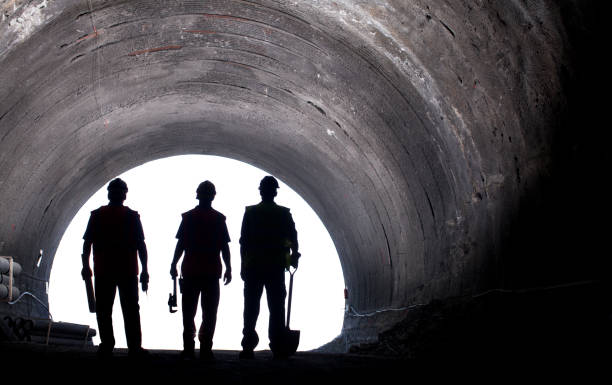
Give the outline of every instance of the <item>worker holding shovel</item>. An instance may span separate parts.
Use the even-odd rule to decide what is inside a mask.
[[[255,328],[259,313],[261,296],[265,287],[270,316],[268,334],[271,348],[275,358],[286,358],[297,350],[297,341],[293,337],[294,347],[288,346],[292,335],[285,324],[285,271],[290,265],[297,269],[299,256],[297,234],[292,216],[288,208],[277,205],[274,201],[279,187],[277,180],[271,176],[266,176],[261,180],[259,188],[262,200],[259,204],[247,207],[243,218],[240,241],[241,249],[241,277],[244,282],[244,323],[242,344],[243,350],[238,357],[245,359],[255,357],[253,352],[259,341]]]

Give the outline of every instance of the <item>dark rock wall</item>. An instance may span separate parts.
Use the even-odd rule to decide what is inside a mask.
[[[53,263],[50,257],[36,273],[31,267],[40,247],[51,257],[69,221],[90,195],[115,175],[147,161],[176,154],[215,154],[248,162],[281,177],[309,202],[329,229],[340,256],[353,314],[377,313],[376,319],[346,315],[345,332],[359,342],[398,321],[386,311],[459,295],[474,295],[489,289],[525,287],[594,279],[601,270],[595,255],[587,252],[592,233],[582,225],[592,217],[577,206],[583,178],[596,179],[597,152],[591,152],[591,133],[598,125],[597,96],[591,92],[603,67],[597,62],[599,3],[584,1],[323,1],[102,1],[78,2],[49,0],[45,1],[1,1],[0,50],[0,254],[19,256],[27,272],[48,278]],[[44,298],[44,283],[32,280],[29,288]],[[5,308],[1,311],[37,312],[36,308]]]

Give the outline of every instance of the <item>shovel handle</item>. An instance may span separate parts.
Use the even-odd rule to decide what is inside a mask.
[[[289,270],[290,276],[289,291],[288,298],[287,315],[286,328],[289,329],[291,312],[292,297],[293,285],[293,281],[294,275],[297,270],[297,268],[293,270],[293,271]]]

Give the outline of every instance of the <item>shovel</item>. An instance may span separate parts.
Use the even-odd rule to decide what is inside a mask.
[[[297,270],[297,268],[293,270],[293,272],[289,270],[290,275],[290,279],[288,299],[287,316],[285,337],[285,341],[284,352],[289,356],[293,355],[297,350],[299,344],[300,336],[300,330],[291,330],[289,324],[290,326],[290,320],[292,299],[293,281],[294,275]]]

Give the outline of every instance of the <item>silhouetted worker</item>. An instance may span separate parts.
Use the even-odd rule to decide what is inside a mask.
[[[297,267],[299,258],[297,234],[293,220],[289,209],[278,205],[274,202],[279,186],[277,180],[271,176],[266,176],[261,180],[259,188],[262,200],[259,204],[247,207],[243,218],[240,241],[241,261],[241,277],[244,282],[244,323],[242,345],[243,349],[239,356],[241,358],[254,358],[253,350],[260,341],[255,329],[260,307],[260,300],[265,286],[269,311],[269,325],[268,334],[270,342],[270,348],[276,358],[286,357],[283,348],[285,332],[285,271],[290,265]]]
[[[182,296],[183,330],[183,339],[184,349],[180,356],[184,358],[194,358],[194,352],[195,324],[194,319],[197,309],[199,296],[202,295],[202,323],[199,329],[198,336],[200,343],[200,359],[213,359],[212,347],[220,295],[219,279],[221,278],[222,267],[219,255],[221,253],[226,268],[224,276],[225,285],[230,284],[232,277],[229,245],[230,239],[225,220],[225,216],[212,208],[211,204],[216,194],[215,185],[208,180],[199,185],[196,191],[199,205],[187,212],[182,214],[182,221],[179,227],[176,237],[178,239],[171,267],[170,273],[173,278],[177,276],[177,264],[183,253],[185,254],[181,268],[182,280],[181,288]]]
[[[127,184],[118,178],[111,181],[107,187],[109,204],[92,211],[85,233],[82,258],[83,268],[81,273],[84,278],[91,277],[92,273],[89,263],[89,256],[93,244],[96,305],[96,313],[101,342],[98,348],[99,357],[108,357],[112,355],[115,342],[112,321],[112,310],[117,289],[118,288],[124,323],[129,355],[135,357],[146,356],[148,352],[141,347],[141,329],[138,298],[138,255],[142,268],[140,279],[143,291],[147,292],[149,279],[147,264],[147,252],[142,225],[138,213],[123,205],[128,190]]]

